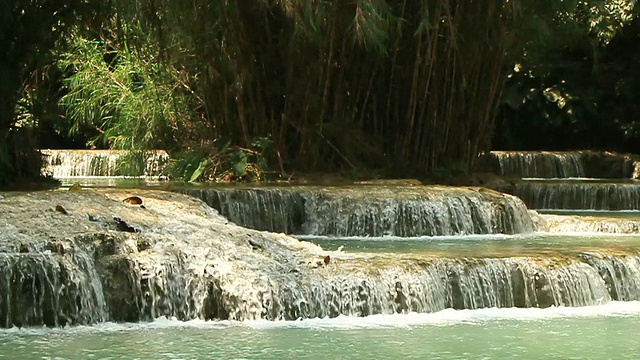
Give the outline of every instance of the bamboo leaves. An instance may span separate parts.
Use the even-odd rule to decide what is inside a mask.
[[[82,125],[85,121],[102,131],[104,140],[114,147],[128,148],[173,143],[181,150],[198,150],[209,162],[194,158],[184,179],[242,177],[252,173],[252,165],[262,169],[259,155],[271,150],[290,167],[302,170],[352,170],[358,167],[381,168],[394,176],[425,175],[433,170],[459,164],[471,167],[478,153],[489,148],[496,113],[506,73],[507,55],[524,51],[531,36],[523,38],[523,28],[545,29],[545,24],[571,18],[578,3],[524,0],[476,1],[431,0],[401,1],[377,0],[235,0],[178,2],[167,0],[150,2],[114,0],[115,13],[106,36],[101,35],[118,53],[117,66],[110,68],[99,58],[108,50],[103,43],[82,45],[74,56],[83,61],[67,60],[69,64],[79,64],[69,82],[70,93],[65,99],[70,117]],[[273,144],[255,144],[254,138],[270,139]],[[218,166],[225,166],[230,173],[223,175]],[[217,153],[214,144],[225,144]]]
[[[372,49],[379,53],[386,53],[388,50],[388,43],[394,18],[391,10],[391,6],[384,0],[357,0],[354,21],[354,31],[356,39],[363,43],[366,48]]]
[[[174,90],[174,79],[170,68],[154,68],[153,57],[146,58],[123,51],[119,52],[117,61],[112,64],[104,61],[105,54],[109,52],[105,43],[77,38],[74,49],[63,56],[59,65],[72,75],[67,78],[66,85],[69,91],[61,100],[61,104],[67,109],[67,115],[73,122],[72,131],[76,132],[89,126],[94,127],[99,133],[98,137],[92,141],[96,144],[107,144],[112,148],[133,150],[154,148],[162,144],[166,146],[171,143],[171,139],[166,139],[173,122],[186,104],[180,102],[180,97]]]

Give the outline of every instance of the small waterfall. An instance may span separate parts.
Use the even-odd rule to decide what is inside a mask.
[[[565,209],[620,210],[640,210],[640,185],[620,183],[556,183],[534,182],[522,182],[514,186],[512,193],[522,199],[529,208],[536,209]]]
[[[505,151],[492,151],[488,156],[497,160],[501,175],[520,178],[556,178],[585,177],[584,161],[582,152],[527,152]]]
[[[37,325],[58,326],[87,324],[105,321],[108,319],[101,282],[91,258],[81,251],[77,252],[71,249],[63,250],[62,245],[55,245],[54,251],[72,251],[71,256],[63,257],[51,250],[30,252],[26,248],[19,253],[0,252],[0,322],[0,326],[9,327],[14,326],[33,326]]]
[[[177,190],[180,192],[200,199],[217,210],[231,221],[246,227],[259,230],[292,234],[300,234],[305,212],[304,207],[305,201],[301,192],[288,189],[266,188],[264,189],[227,189],[223,190],[209,189],[191,189]]]
[[[514,197],[483,189],[430,187],[401,187],[364,186],[360,187],[343,188],[235,189],[178,190],[184,193],[200,198],[234,223],[255,229],[297,234],[336,236],[424,236],[470,234],[493,234],[498,233],[511,234],[533,231],[533,225],[526,208],[520,200]]]
[[[637,300],[640,293],[640,257],[636,256],[626,256],[618,257],[610,255],[604,255],[596,253],[586,253],[581,255],[586,262],[597,270],[600,276],[604,281],[611,296],[614,300],[623,301],[628,301]]]
[[[537,230],[540,231],[556,233],[597,233],[620,234],[636,234],[640,233],[640,220],[635,219],[589,216],[539,214],[538,214],[537,217]]]
[[[163,150],[146,151],[142,153],[120,150],[41,150],[44,161],[42,173],[57,178],[82,177],[93,177],[98,176],[102,177],[125,176],[159,176],[168,161],[168,154]]]
[[[200,274],[194,273],[185,262],[186,256],[179,254],[162,254],[165,256],[139,257],[133,257],[118,256],[106,265],[110,278],[120,280],[105,283],[107,301],[110,305],[110,316],[111,320],[132,322],[141,321],[149,321],[161,316],[186,320],[198,318],[207,319],[225,317],[216,312],[217,307],[206,307],[210,303],[216,303],[216,298],[208,290],[212,283]]]
[[[131,192],[117,190],[76,192],[43,192],[7,195],[0,202],[0,293],[0,327],[23,326],[58,326],[88,324],[105,321],[146,321],[162,316],[180,319],[257,319],[280,320],[346,315],[353,316],[416,312],[433,312],[448,308],[583,306],[604,303],[614,300],[629,301],[640,300],[640,254],[635,251],[605,249],[549,256],[543,248],[540,255],[505,258],[497,257],[439,257],[427,253],[401,254],[331,254],[331,262],[324,266],[322,259],[326,252],[314,245],[280,234],[250,230],[231,224],[202,202],[179,194],[139,190],[137,194],[145,199],[146,210],[119,201]],[[111,218],[115,216],[143,230],[139,233],[124,232]],[[368,196],[375,200],[392,189],[369,187]],[[459,189],[466,196],[502,197],[498,194]],[[437,200],[439,188],[413,189],[418,195],[427,192]],[[52,208],[57,203],[69,212],[63,215]],[[394,199],[413,199],[413,194],[404,193]],[[353,195],[352,189],[341,189],[344,195]]]
[[[449,308],[463,309],[522,307],[577,306],[596,305],[614,300],[627,301],[640,300],[640,259],[637,255],[621,257],[588,253],[578,258],[490,258],[436,259],[429,261],[398,261],[392,266],[371,262],[353,269],[346,262],[344,270],[328,268],[315,274],[306,272],[301,276],[274,274],[243,283],[240,274],[226,278],[208,279],[204,273],[195,274],[184,264],[172,265],[166,257],[163,262],[126,260],[128,264],[119,262],[120,270],[113,264],[110,280],[102,284],[109,304],[109,316],[95,304],[96,293],[80,289],[93,289],[92,285],[74,278],[83,276],[77,269],[56,268],[56,262],[43,256],[26,258],[0,256],[2,298],[0,304],[1,327],[20,326],[89,324],[102,321],[147,321],[162,316],[186,320],[195,318],[244,320],[249,319],[288,320],[319,317],[354,316],[416,312],[429,313]]]
[[[405,189],[380,187],[374,188],[331,190],[319,190],[305,195],[305,207],[306,215],[303,227],[305,234],[335,236],[383,236],[388,235],[401,237],[500,233],[509,234],[533,231],[533,227],[526,208],[517,198],[502,194],[477,191],[470,189],[458,189],[434,187],[413,188]]]
[[[263,318],[271,320],[288,320],[313,317],[360,316],[413,312],[424,313],[436,312],[447,308],[464,309],[519,307],[582,306],[595,305],[616,300],[640,300],[640,289],[635,278],[640,270],[637,256],[632,256],[633,262],[625,257],[609,256],[607,267],[612,268],[624,267],[626,271],[616,271],[614,281],[609,280],[607,270],[601,270],[588,255],[580,255],[584,258],[495,258],[435,259],[430,261],[406,262],[398,261],[395,266],[381,266],[375,260],[369,261],[367,266],[349,267],[337,274],[328,274],[321,280],[289,286],[272,283],[272,287],[265,293],[260,294]],[[625,293],[617,288],[624,288]]]

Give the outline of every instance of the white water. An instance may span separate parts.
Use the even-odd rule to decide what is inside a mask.
[[[69,334],[102,333],[112,333],[126,331],[140,331],[187,328],[207,330],[219,330],[236,327],[243,327],[253,329],[311,329],[344,330],[400,328],[423,326],[452,326],[460,324],[472,324],[483,325],[489,322],[504,321],[542,321],[546,320],[606,317],[619,317],[640,316],[640,301],[616,301],[605,304],[579,307],[519,308],[490,308],[467,310],[447,309],[433,313],[418,313],[375,315],[364,317],[342,316],[331,318],[314,318],[291,321],[275,321],[258,320],[236,321],[207,321],[199,319],[184,321],[173,318],[160,317],[149,322],[123,323],[105,322],[89,326],[54,327],[0,328],[0,334],[41,335],[61,333]]]
[[[580,178],[585,177],[585,171],[583,165],[583,152],[527,152],[505,151],[493,151],[488,155],[498,160],[500,170],[502,175],[521,178],[569,178],[573,177]]]
[[[168,161],[168,154],[164,151],[159,150],[149,151],[142,153],[134,153],[129,151],[111,150],[41,150],[43,155],[44,165],[42,172],[45,175],[51,176],[58,179],[63,178],[113,177],[118,175],[125,176],[135,176],[156,177],[160,175],[165,165]],[[123,160],[129,156],[139,157],[142,164],[137,164],[137,167],[126,166]],[[127,163],[135,163],[128,160]]]
[[[240,225],[262,230],[299,234],[338,236],[393,236],[408,237],[426,235],[462,235],[503,233],[508,234],[533,232],[533,224],[524,204],[516,197],[470,188],[448,188],[433,186],[400,187],[378,186],[343,187],[317,188],[312,187],[237,189],[227,188],[178,190],[184,193],[200,198],[230,220]]]
[[[577,308],[448,310],[432,314],[383,315],[363,318],[344,317],[284,322],[253,321],[241,322],[195,320],[184,322],[162,318],[149,323],[125,324],[105,323],[91,327],[10,329],[0,330],[0,358],[19,359],[66,359],[71,360],[92,358],[109,359],[343,359],[490,359],[507,358],[530,359],[599,359],[604,358],[635,359],[640,349],[640,341],[634,334],[639,331],[640,303],[630,302]]]
[[[513,194],[521,198],[531,209],[550,209],[613,210],[640,210],[640,184],[627,183],[581,182],[566,182],[562,183],[554,182],[541,182],[537,181],[519,183],[514,187]]]

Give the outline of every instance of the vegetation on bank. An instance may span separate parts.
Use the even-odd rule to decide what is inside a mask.
[[[0,185],[37,174],[40,166],[33,148],[83,146],[139,150],[160,148],[169,150],[176,160],[171,168],[173,177],[186,180],[255,180],[286,171],[369,173],[373,171],[386,176],[418,176],[465,173],[472,169],[478,154],[490,148],[497,128],[497,144],[506,148],[526,144],[545,144],[530,131],[545,128],[551,133],[579,125],[584,134],[604,128],[615,129],[608,138],[615,145],[621,136],[633,139],[638,109],[629,103],[636,96],[634,70],[625,71],[633,55],[614,56],[638,35],[635,0],[546,1],[532,0],[473,1],[433,0],[408,1],[230,0],[156,1],[152,2],[113,0],[102,2],[71,0],[62,2],[6,0],[1,5],[0,45],[8,51],[0,55],[0,72],[7,79],[0,87]],[[615,71],[622,81],[610,81],[605,74]],[[615,109],[615,120],[603,118]],[[614,89],[615,96],[603,90]]]

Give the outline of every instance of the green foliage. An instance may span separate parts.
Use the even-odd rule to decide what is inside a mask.
[[[400,168],[426,171],[459,157],[472,162],[477,152],[487,147],[496,100],[501,88],[502,56],[505,50],[505,21],[516,16],[510,6],[514,2],[390,1],[383,0],[350,2],[305,0],[259,1],[195,1],[188,6],[174,1],[145,2],[114,0],[112,16],[101,24],[103,30],[90,36],[77,32],[61,63],[72,75],[67,81],[69,92],[62,101],[77,129],[92,127],[99,133],[95,145],[132,149],[159,147],[196,151],[211,156],[207,149],[227,138],[243,151],[229,149],[219,152],[235,177],[252,177],[251,164],[264,168],[263,158],[251,152],[263,147],[250,141],[256,137],[273,139],[272,148],[284,165],[302,170],[352,170],[359,167],[391,167],[399,163]],[[113,53],[116,60],[105,61],[105,55]],[[216,160],[207,165],[215,168]]]
[[[59,70],[65,77],[62,102],[75,134],[93,132],[92,146],[139,150],[161,148],[180,154],[170,173],[186,181],[262,180],[274,158],[280,170],[359,172],[363,169],[385,169],[397,176],[438,172],[457,173],[472,167],[478,153],[489,149],[502,92],[504,96],[503,118],[518,113],[529,120],[542,118],[551,123],[582,124],[581,118],[604,120],[590,114],[602,113],[603,104],[611,100],[598,87],[613,89],[622,97],[635,102],[628,94],[636,88],[631,75],[613,85],[600,80],[595,86],[580,79],[604,79],[600,71],[613,71],[615,60],[605,59],[599,49],[616,41],[616,33],[635,15],[635,0],[505,0],[495,1],[409,0],[332,1],[310,0],[194,0],[188,4],[172,0],[146,1],[115,0],[108,2],[90,2],[98,17],[84,16],[87,25],[75,26],[57,48]],[[0,74],[15,96],[10,101],[0,102],[0,114],[14,114],[21,94],[27,128],[39,127],[56,109],[38,110],[45,96],[35,91],[18,91],[27,78],[20,71],[26,63],[21,53],[8,51],[4,58],[21,57],[8,68],[0,60]],[[51,49],[51,37],[41,29],[68,30],[62,18],[42,1],[10,2],[9,10],[32,11],[45,25],[34,34],[45,36],[41,43],[18,26],[15,31],[26,39],[25,54],[40,54],[30,48]],[[13,153],[6,140],[17,124],[14,115],[7,126],[0,127],[0,166],[14,166]],[[630,133],[637,133],[632,123],[616,120]],[[82,9],[83,1],[54,10]],[[20,48],[13,37],[7,49]],[[630,106],[619,117],[634,113]],[[510,72],[507,89],[503,85]],[[515,64],[519,71],[509,71]]]
[[[529,52],[536,55],[520,57],[509,78],[504,93],[500,117],[501,121],[494,144],[497,148],[526,150],[533,149],[565,150],[590,148],[595,149],[638,152],[640,136],[635,130],[638,116],[637,99],[639,74],[634,60],[640,53],[640,49],[637,45],[640,28],[634,1],[611,0],[607,1],[580,1],[572,8],[565,8],[560,19],[566,20],[552,25],[560,29],[555,33],[571,36],[555,36],[554,41]]]
[[[18,102],[29,85],[34,71],[48,64],[51,58],[49,52],[64,31],[77,21],[81,21],[91,16],[92,10],[83,0],[61,1],[35,0],[2,0],[0,4],[0,72],[0,132],[0,187],[21,178],[27,178],[39,175],[38,162],[29,160],[38,155],[33,152],[33,142],[24,140],[32,138],[33,131],[25,128],[17,129]]]
[[[116,164],[115,175],[120,176],[137,177],[145,175],[146,165],[150,155],[148,152],[142,151],[130,151],[118,158],[118,163]]]
[[[234,181],[265,181],[269,173],[267,157],[270,155],[272,140],[257,137],[251,140],[252,148],[243,148],[236,146],[231,146],[229,141],[222,141],[216,152],[212,154],[208,154],[201,151],[193,151],[177,154],[170,164],[167,172],[171,178],[189,182],[202,181],[227,182]]]
[[[197,168],[192,172],[190,177],[189,178],[189,182],[194,182],[196,181],[202,176],[210,162],[208,159],[201,159],[199,164]]]
[[[59,63],[62,68],[73,74],[64,81],[69,92],[61,99],[61,104],[66,108],[68,117],[73,123],[72,132],[77,132],[86,127],[94,127],[99,135],[90,142],[94,145],[110,147],[116,149],[137,149],[170,148],[173,144],[172,129],[180,119],[189,117],[190,100],[174,88],[181,83],[180,73],[169,67],[159,65],[150,48],[148,52],[116,51],[109,48],[106,43],[99,41],[91,41],[75,36],[73,47],[63,55]],[[117,52],[117,58],[110,63],[105,60],[105,55]]]
[[[200,176],[193,178],[193,175],[195,171],[203,161],[207,161],[206,155],[201,153],[192,151],[178,154],[170,161],[167,172],[174,180],[193,181],[197,180]]]

